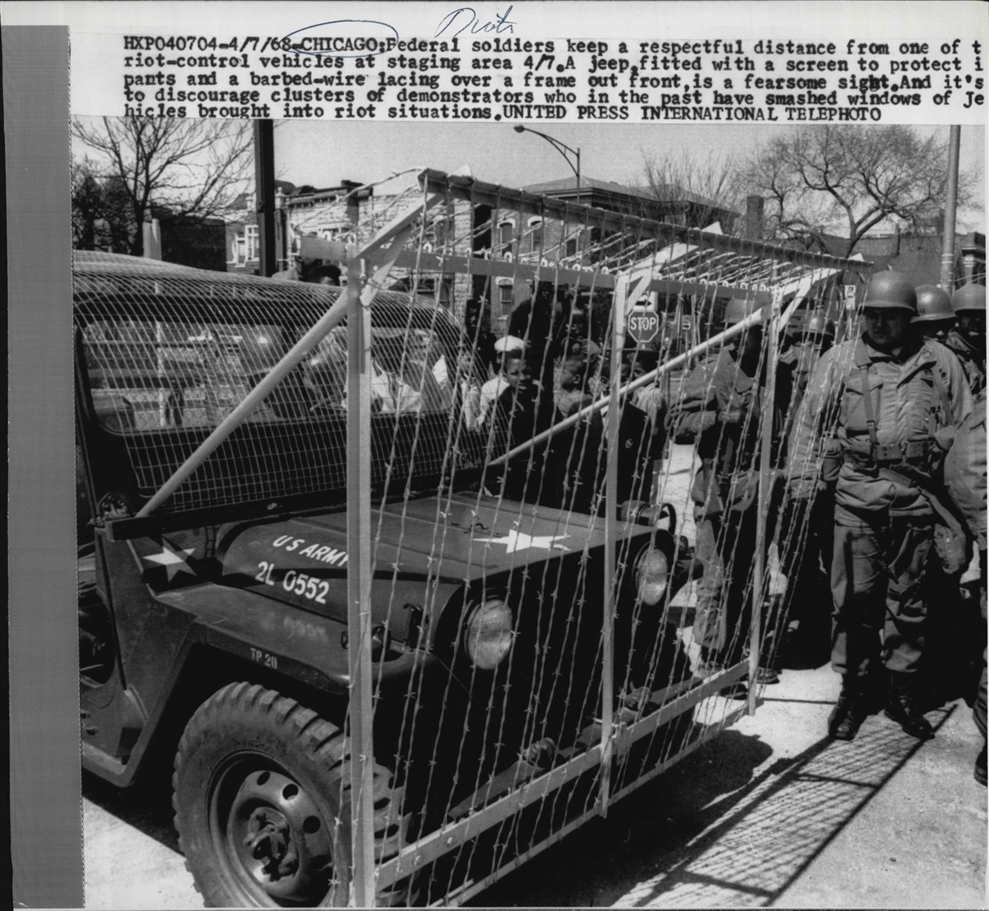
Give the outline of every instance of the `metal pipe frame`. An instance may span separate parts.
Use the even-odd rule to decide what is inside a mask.
[[[600,741],[586,751],[536,778],[528,781],[525,785],[458,821],[428,834],[378,867],[378,886],[389,885],[445,855],[538,800],[545,798],[582,774],[602,764],[603,747]],[[636,742],[704,700],[717,695],[719,691],[746,676],[748,669],[747,662],[741,662],[701,683],[666,703],[657,711],[627,726],[623,735],[628,745]],[[666,689],[655,692],[657,700],[663,698]],[[589,814],[598,815],[600,810],[596,807]],[[724,724],[712,726],[720,731]],[[672,757],[667,765],[671,764],[677,757]],[[743,705],[742,714],[748,711]]]

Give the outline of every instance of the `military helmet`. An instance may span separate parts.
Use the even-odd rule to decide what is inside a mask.
[[[917,297],[913,283],[903,274],[893,271],[882,271],[873,275],[868,286],[863,304],[865,308],[904,309],[917,313]]]
[[[724,316],[724,322],[726,327],[734,326],[744,319],[761,310],[761,306],[754,301],[741,298],[733,298],[729,302],[726,308]]]
[[[950,297],[946,291],[934,285],[923,285],[916,288],[917,309],[917,316],[913,317],[912,323],[931,322],[947,320],[953,320],[955,316]]]
[[[955,313],[970,311],[985,312],[986,308],[986,289],[984,285],[972,282],[955,291],[951,299],[952,308]]]
[[[827,336],[833,339],[836,335],[836,331],[834,322],[827,318],[826,314],[820,311],[808,313],[803,326],[803,330],[805,334],[819,334]]]

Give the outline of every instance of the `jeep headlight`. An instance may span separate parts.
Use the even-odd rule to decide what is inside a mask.
[[[486,670],[495,668],[508,654],[514,641],[513,618],[510,608],[501,600],[494,599],[486,601],[472,610],[465,623],[463,643],[468,655],[477,668]]]
[[[635,576],[637,596],[642,603],[651,606],[658,604],[665,594],[668,585],[669,563],[667,556],[664,551],[654,547],[647,547],[640,556],[635,566]]]

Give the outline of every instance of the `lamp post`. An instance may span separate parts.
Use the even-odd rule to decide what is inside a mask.
[[[546,134],[517,123],[513,129],[518,133],[529,132],[541,137],[550,143],[565,159],[575,174],[576,180],[576,203],[580,203],[581,186],[580,165],[581,154],[579,149],[574,149]],[[571,154],[576,161],[571,161]]]

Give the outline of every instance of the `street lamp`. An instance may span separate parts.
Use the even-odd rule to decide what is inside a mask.
[[[580,160],[581,154],[579,149],[574,149],[554,138],[544,133],[527,127],[521,124],[516,124],[513,129],[518,133],[529,132],[541,137],[550,143],[565,159],[575,174],[576,180],[576,203],[580,203],[581,184],[580,169]],[[574,156],[575,162],[571,160],[570,155]]]

